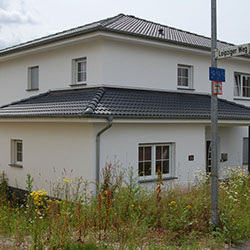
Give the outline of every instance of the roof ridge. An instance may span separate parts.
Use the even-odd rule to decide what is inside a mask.
[[[93,114],[98,104],[102,98],[105,92],[105,90],[102,86],[97,92],[95,96],[92,100],[88,105],[86,109],[84,110],[83,114]]]
[[[16,101],[8,103],[8,104],[1,105],[0,108],[5,108],[9,106],[17,104],[28,101],[34,99],[38,98],[42,96],[45,96],[52,92],[53,92],[55,91],[47,90],[49,91],[32,96],[25,98],[20,99]]]
[[[101,22],[100,26],[104,27],[111,24],[120,19],[120,18],[125,16],[125,14],[121,13],[113,17],[108,18],[102,21]]]

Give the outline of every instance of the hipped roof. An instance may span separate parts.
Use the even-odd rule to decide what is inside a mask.
[[[210,119],[210,95],[206,94],[186,93],[163,91],[159,91],[113,87],[107,87],[97,87],[77,89],[59,90],[51,91],[9,104],[0,108],[0,118],[10,118],[53,117],[88,117],[105,118],[111,116],[118,118],[130,118],[135,119],[139,118],[152,119]],[[232,120],[250,120],[250,108],[224,99],[218,98],[218,109],[219,119]]]

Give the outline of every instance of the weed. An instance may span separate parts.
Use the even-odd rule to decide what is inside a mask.
[[[133,175],[133,168],[128,173],[128,177],[124,179],[125,172],[108,163],[103,171],[102,182],[97,196],[91,196],[88,187],[88,183],[84,182],[82,178],[62,178],[60,183],[56,184],[59,199],[49,197],[46,190],[33,190],[33,178],[28,174],[26,183],[28,191],[25,204],[15,204],[14,200],[10,201],[6,200],[7,180],[6,175],[2,176],[0,186],[1,195],[0,206],[0,234],[14,239],[16,247],[21,248],[24,244],[28,244],[27,248],[40,249],[167,249],[203,249],[209,245],[211,249],[219,249],[225,243],[230,244],[240,242],[250,237],[250,177],[240,172],[231,172],[226,181],[221,181],[219,187],[220,223],[218,229],[213,232],[210,226],[210,183],[207,177],[200,181],[194,186],[183,187],[177,186],[168,190],[163,184],[161,173],[158,173],[158,182],[151,192],[147,191],[140,186],[137,179]]]

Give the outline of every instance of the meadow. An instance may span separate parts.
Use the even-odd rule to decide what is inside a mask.
[[[133,177],[132,172],[127,173],[128,178],[124,179],[125,173],[108,164],[103,171],[102,183],[98,187],[98,194],[94,195],[89,190],[90,184],[86,182],[80,177],[72,179],[63,176],[57,185],[53,197],[49,196],[46,190],[33,190],[33,176],[27,175],[27,191],[21,202],[15,194],[8,191],[8,177],[3,173],[1,177],[0,190],[0,239],[3,249],[83,249],[87,250],[98,249],[146,249],[222,249],[250,238],[250,179],[249,175],[236,170],[230,171],[230,176],[225,180],[219,182],[219,226],[215,229],[210,222],[210,176],[204,176],[194,185],[189,185],[185,187],[176,186],[171,189],[167,189],[162,182],[160,172],[156,184],[152,191],[147,191],[140,186],[137,179]]]

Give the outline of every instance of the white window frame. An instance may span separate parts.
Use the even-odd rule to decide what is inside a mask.
[[[243,85],[243,78],[250,78],[250,76],[250,74],[241,73],[235,72],[234,75],[234,97],[243,98],[249,98],[250,100],[250,79],[249,80],[249,86],[248,84],[249,91],[249,95],[243,95],[244,90]]]
[[[11,164],[14,165],[22,166],[23,162],[23,141],[18,139],[12,139],[11,142]],[[18,151],[18,144],[21,144],[21,151]],[[21,160],[17,158],[20,158],[18,157],[18,153],[21,154]]]
[[[165,174],[162,174],[162,178],[169,178],[174,177],[175,174],[174,157],[175,150],[174,143],[157,143],[143,144],[143,143],[138,145],[138,150],[137,155],[138,159],[137,163],[137,171],[139,179],[139,181],[146,180],[155,180],[158,178],[158,174],[156,172],[156,147],[159,146],[168,146],[169,148],[169,173]],[[147,175],[140,176],[139,173],[139,163],[143,161],[139,161],[139,148],[141,147],[151,147],[151,158],[152,164],[151,175],[145,176]]]
[[[31,66],[33,67],[29,67],[28,70],[28,83],[27,90],[39,90],[39,66]],[[38,74],[37,78],[38,77],[37,81],[38,81],[37,85],[38,85],[35,89],[32,82],[32,70],[35,70],[33,69],[37,69]]]
[[[179,64],[177,66],[177,88],[180,89],[193,89],[193,66],[189,65]],[[179,78],[183,77],[181,76],[179,76],[179,68],[183,69],[187,69],[188,70],[188,74],[187,81],[188,79],[188,84],[187,86],[179,85]]]
[[[85,57],[81,58],[73,59],[72,62],[72,85],[85,84],[87,83],[87,58]],[[85,66],[86,70],[81,72],[78,71],[78,64],[81,63],[85,63]],[[78,73],[85,73],[86,76],[84,80],[83,81],[79,81],[78,78]]]

